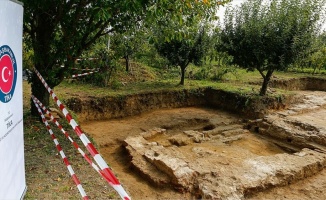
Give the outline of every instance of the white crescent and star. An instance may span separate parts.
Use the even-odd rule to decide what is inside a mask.
[[[2,70],[2,79],[4,83],[8,82],[8,80],[7,78],[6,80],[4,75],[7,68],[8,70],[8,68],[6,65]],[[9,74],[9,77],[11,75],[10,70],[8,74]]]
[[[7,103],[10,101],[14,93],[16,83],[17,73],[17,67],[15,58],[12,51],[9,46],[3,45],[5,46],[0,46],[1,53],[0,54],[0,102]],[[2,50],[5,49],[6,51]]]

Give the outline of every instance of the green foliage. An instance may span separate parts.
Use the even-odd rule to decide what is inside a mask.
[[[145,45],[141,52],[137,52],[135,56],[135,59],[140,62],[144,64],[152,67],[157,69],[166,70],[168,67],[169,69],[169,63],[167,59],[159,55],[157,51],[153,45],[149,44],[148,43],[146,47]]]
[[[211,80],[216,81],[229,80],[231,76],[237,79],[237,67],[233,65],[222,65],[209,64],[201,66],[198,68],[192,68],[190,72],[189,73],[189,78],[197,80]]]
[[[95,85],[95,86],[106,87],[111,80],[115,75],[117,68],[117,64],[116,60],[114,60],[110,59],[110,55],[107,49],[95,49],[92,54],[88,54],[94,56],[92,57],[86,57],[81,59],[78,65],[75,65],[80,69],[98,69],[95,73],[81,78],[78,78],[78,81],[80,81],[84,83],[89,83]]]
[[[223,80],[226,76],[226,75],[231,74],[236,77],[237,77],[236,67],[234,66],[223,66],[221,67],[216,67],[213,72],[213,77],[212,75],[211,79],[217,81]]]
[[[120,89],[122,85],[118,80],[115,79],[111,81],[110,86],[113,90],[115,90]]]
[[[174,39],[167,41],[163,38],[156,43],[155,46],[159,54],[164,57],[168,60],[171,66],[179,66],[181,70],[181,76],[180,85],[184,85],[185,71],[186,67],[191,63],[196,65],[200,65],[204,56],[204,53],[207,48],[206,43],[207,34],[205,28],[201,27],[199,31],[193,33],[191,38],[180,40]],[[197,25],[193,27],[198,27]]]
[[[24,42],[23,47],[24,51],[23,58],[23,65],[24,69],[27,69],[32,70],[34,66],[33,59],[34,53],[32,49],[28,48],[28,47]]]
[[[208,79],[210,72],[210,68],[208,67],[204,67],[204,66],[202,67],[196,72],[192,75],[191,76],[192,79],[199,80],[203,80]]]
[[[313,73],[313,75],[316,71],[317,69],[320,73],[321,69],[326,69],[326,46],[324,46],[321,48],[316,52],[314,52],[311,56],[310,54],[311,65],[314,70]]]
[[[214,21],[217,19],[216,14],[218,7],[230,2],[230,0],[202,0],[204,1],[196,0],[184,0],[180,1],[168,0],[162,0],[151,6],[148,9],[151,16],[145,25],[151,28],[159,27],[160,32],[165,41],[176,40],[183,40],[188,38],[189,33],[193,32],[193,24],[197,23],[198,19],[200,19],[208,22],[210,21]],[[158,38],[155,36],[150,39],[157,42]],[[162,8],[167,8],[167,10],[163,10]]]
[[[109,36],[110,51],[111,51],[113,55],[113,59],[117,60],[121,58],[125,59],[125,69],[127,72],[131,70],[130,65],[131,59],[133,59],[135,54],[139,52],[143,51],[144,47],[145,49],[148,42],[147,41],[146,30],[143,25],[138,25],[128,30],[123,33],[117,33],[119,32],[114,33]]]
[[[219,46],[222,51],[226,51],[233,56],[233,61],[240,66],[249,70],[257,69],[264,79],[260,94],[265,95],[267,90],[267,85],[272,75],[275,70],[284,70],[288,68],[290,64],[294,62],[297,56],[302,54],[312,43],[312,41],[318,32],[318,23],[326,0],[282,0],[267,2],[265,4],[263,0],[249,0],[240,6],[242,7],[227,10],[225,20],[225,26],[221,33],[221,45]]]
[[[301,72],[303,72],[307,70],[311,72],[310,73],[314,74],[318,72],[319,73],[326,69],[326,34],[325,32],[320,35],[314,40],[313,39],[313,43],[310,48],[309,48],[300,56],[298,58],[294,64],[293,65],[293,69],[297,69]]]
[[[130,31],[135,27],[145,24],[149,27],[156,23],[158,19],[171,20],[187,18],[189,22],[198,16],[209,18],[214,15],[217,6],[227,2],[227,0],[213,0],[201,2],[164,0],[160,1],[135,0],[117,1],[97,0],[99,1],[85,0],[81,1],[73,0],[68,1],[64,0],[59,0],[55,1],[49,0],[23,0],[25,12],[24,19],[24,27],[26,44],[33,48],[35,55],[34,60],[36,68],[42,73],[43,71],[49,74],[49,81],[53,87],[62,81],[62,73],[73,65],[75,59],[80,57],[83,51],[87,49],[99,38],[110,33],[126,33],[130,36]],[[66,68],[55,70],[56,65],[64,64]]]
[[[24,38],[25,42],[34,52],[33,60],[35,68],[41,73],[47,82],[52,88],[58,85],[62,81],[69,70],[74,66],[75,60],[79,58],[85,50],[89,49],[98,39],[110,33],[124,33],[134,27],[144,23],[148,28],[157,23],[157,19],[168,21],[182,21],[186,17],[188,24],[193,19],[199,16],[208,19],[212,18],[217,9],[215,8],[229,0],[182,1],[166,0],[155,1],[143,0],[126,0],[122,1],[102,0],[41,0],[21,0],[24,4]],[[49,102],[49,95],[36,76],[32,75],[32,93],[47,106]],[[37,111],[33,109],[32,114],[37,116]],[[166,38],[172,38],[170,34]]]

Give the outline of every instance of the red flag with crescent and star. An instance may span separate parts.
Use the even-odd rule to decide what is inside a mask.
[[[17,66],[15,56],[12,50],[9,46],[5,45],[4,45],[0,47],[0,102],[7,103],[11,100],[14,95],[15,88],[17,79]]]
[[[0,62],[0,76],[1,74],[0,83],[0,89],[4,94],[8,94],[12,89],[14,78],[14,68],[11,59],[9,55],[5,55],[1,57]]]

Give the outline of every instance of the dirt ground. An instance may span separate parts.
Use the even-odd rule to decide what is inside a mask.
[[[136,136],[155,127],[167,129],[167,133],[171,135],[187,130],[201,130],[211,126],[210,122],[218,123],[241,124],[241,116],[239,117],[217,110],[206,108],[189,107],[189,108],[159,110],[142,114],[141,115],[120,119],[101,121],[94,121],[81,124],[82,129],[96,141],[100,148],[100,152],[111,167],[126,190],[133,199],[194,199],[195,197],[188,193],[181,193],[173,189],[172,186],[160,187],[156,187],[148,182],[139,174],[130,167],[130,158],[127,152],[123,146],[123,141],[129,136]],[[325,169],[316,175],[283,187],[274,188],[258,193],[246,198],[250,199],[326,199],[326,193],[324,193],[326,186]],[[285,152],[281,148],[268,144],[262,140],[249,135],[244,139],[248,141],[243,144],[242,140],[234,143],[239,146],[245,146],[251,152],[258,155],[272,155]],[[232,153],[240,155],[244,152],[235,152]]]
[[[206,117],[210,117],[215,114],[213,110],[194,108],[182,108],[180,109],[159,110],[139,115],[140,116],[129,117],[122,119],[103,121],[95,121],[81,124],[82,129],[92,137],[100,147],[100,152],[104,157],[117,176],[120,181],[133,199],[187,199],[191,198],[191,194],[182,194],[168,186],[165,188],[156,188],[150,184],[139,175],[131,169],[130,170],[129,158],[126,151],[122,145],[123,141],[129,136],[138,135],[143,132],[152,128],[173,125],[176,121],[186,119],[197,118],[201,116]],[[189,126],[189,124],[183,124],[185,125]]]

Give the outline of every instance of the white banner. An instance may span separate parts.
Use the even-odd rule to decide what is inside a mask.
[[[13,0],[9,1],[0,0],[0,74],[0,199],[22,199],[26,188],[25,174],[24,151],[23,117],[22,74],[22,44],[23,22],[23,6],[18,2]]]

